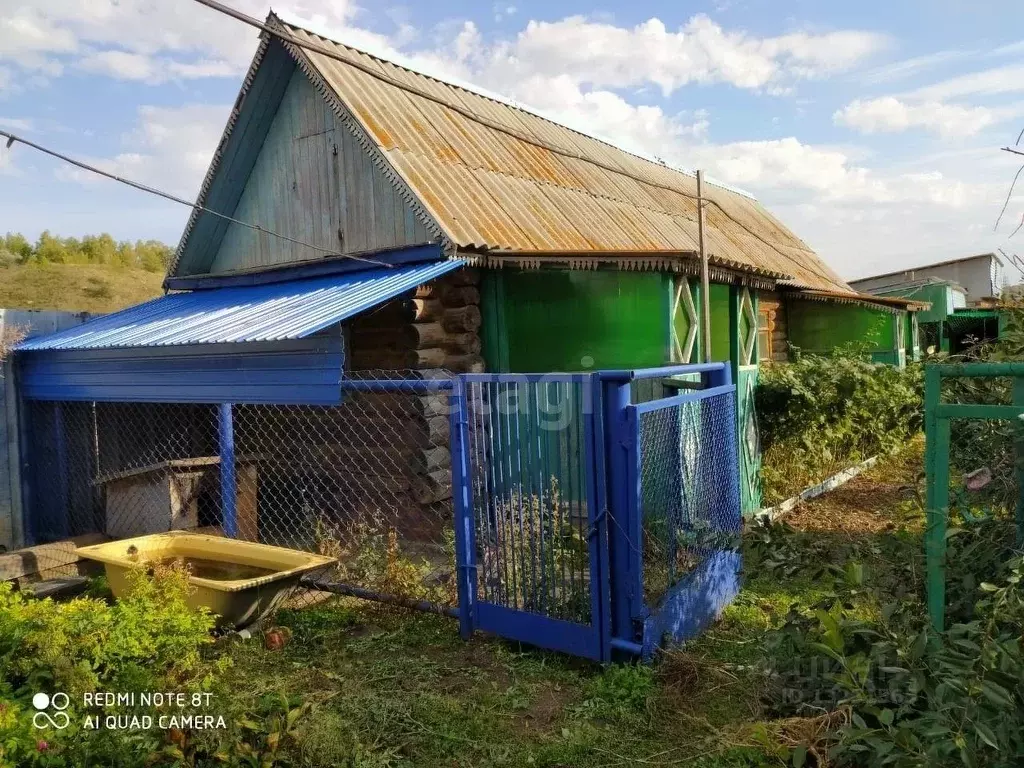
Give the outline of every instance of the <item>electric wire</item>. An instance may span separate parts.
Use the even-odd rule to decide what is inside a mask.
[[[433,94],[346,57],[326,45],[302,39],[285,30],[266,23],[215,0],[193,0],[199,4],[260,30],[294,47],[315,53],[348,65],[380,81],[451,110],[479,124],[534,146],[564,157],[594,165],[612,173],[623,175],[642,184],[662,189],[705,204],[713,205],[730,221],[752,237],[802,270],[809,271],[836,287],[836,278],[819,270],[814,262],[806,263],[785,252],[783,248],[798,250],[814,255],[805,245],[781,245],[771,242],[738,219],[713,198],[701,198],[676,187],[665,185],[625,170],[559,147],[495,122],[465,107],[454,104]]]
[[[341,253],[336,250],[315,245],[266,228],[260,225],[244,221],[213,210],[201,204],[193,202],[156,188],[109,172],[12,133],[0,129],[0,137],[6,138],[8,150],[15,143],[19,143],[86,171],[123,184],[135,189],[188,207],[202,213],[206,213],[238,225],[249,228],[316,251],[329,256],[336,256],[390,268],[394,266],[384,262],[359,256]]]

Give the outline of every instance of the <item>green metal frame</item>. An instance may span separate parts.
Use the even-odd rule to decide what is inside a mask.
[[[926,500],[926,523],[925,540],[927,604],[933,627],[940,632],[945,625],[945,586],[946,543],[950,501],[950,420],[955,419],[1009,420],[1024,417],[1024,363],[976,363],[957,365],[953,364],[929,365],[925,366]],[[1012,405],[961,404],[942,403],[941,396],[943,378],[990,378],[1013,377]],[[1018,543],[1024,542],[1024,502],[1018,497],[1016,516]],[[1024,488],[1024,456],[1018,456],[1016,462],[1018,488]],[[1024,437],[1024,423],[1020,427]]]
[[[742,511],[745,516],[751,516],[757,513],[761,508],[760,477],[760,448],[755,401],[755,392],[759,371],[757,341],[758,298],[756,292],[746,286],[730,286],[729,322],[730,358],[734,382],[736,382],[738,451],[740,470]]]

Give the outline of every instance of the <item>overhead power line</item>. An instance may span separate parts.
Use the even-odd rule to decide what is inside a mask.
[[[1024,172],[1024,166],[1021,166],[1018,170],[1011,185],[1005,201],[996,222],[996,228],[997,228],[1010,201],[1016,184],[1022,172]],[[1020,156],[1024,156],[1024,151],[1007,146],[1002,148],[1003,151]],[[1019,225],[1008,235],[1007,240],[1012,239],[1024,226],[1024,214]],[[1015,144],[1016,147],[1024,135],[1023,129]]]
[[[997,231],[1002,218],[1008,206],[1017,182],[1022,172],[1024,172],[1024,164],[1018,170],[1012,182],[1001,210],[997,218],[993,231]]]
[[[272,36],[292,46],[338,61],[356,69],[382,82],[438,104],[490,129],[495,130],[536,147],[565,157],[594,165],[612,173],[625,176],[643,184],[666,190],[697,202],[701,202],[697,195],[632,173],[622,168],[606,164],[593,157],[587,157],[554,145],[496,122],[468,108],[454,104],[435,95],[340,54],[329,46],[299,38],[285,30],[272,26],[216,0],[195,0],[198,4],[223,14]],[[814,261],[804,262],[785,252],[783,247],[814,254],[803,245],[780,245],[770,241],[749,227],[712,198],[703,197],[703,203],[717,208],[722,215],[753,238],[802,270],[809,271],[829,283],[836,284],[836,278],[820,270]]]
[[[389,268],[393,266],[384,262],[363,257],[339,252],[335,249],[326,248],[303,241],[266,228],[260,225],[244,221],[213,210],[201,204],[189,201],[175,195],[104,170],[32,141],[15,134],[0,130],[0,136],[7,139],[6,145],[8,149],[17,142],[86,171],[120,183],[140,191],[186,206],[199,212],[208,214],[235,224],[311,249],[329,256],[342,257]]]

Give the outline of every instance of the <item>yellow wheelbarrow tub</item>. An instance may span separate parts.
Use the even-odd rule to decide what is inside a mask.
[[[243,627],[256,621],[275,609],[305,573],[331,565],[336,559],[295,550],[212,535],[180,531],[170,531],[77,548],[77,552],[81,557],[103,563],[109,585],[115,597],[122,597],[128,589],[128,574],[131,568],[180,559],[186,563],[193,561],[219,563],[260,574],[247,578],[210,578],[194,573],[188,578],[194,589],[188,603],[194,607],[205,607],[218,616],[218,626]],[[225,573],[230,576],[230,568],[225,568]]]

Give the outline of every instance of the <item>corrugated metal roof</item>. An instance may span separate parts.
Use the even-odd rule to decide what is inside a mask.
[[[696,179],[691,174],[642,158],[512,105],[401,67],[270,17],[270,21],[299,41],[329,47],[342,61],[286,43],[305,71],[324,85],[359,122],[396,171],[454,243],[463,249],[586,254],[593,252],[696,252],[697,244]],[[709,184],[706,190],[706,245],[713,264],[788,278],[788,284],[803,288],[849,291],[849,287],[809,247],[753,199],[731,190]]]
[[[92,349],[267,341],[304,338],[464,265],[460,259],[389,269],[380,269],[249,287],[232,287],[171,294],[57,333],[26,340],[15,347],[16,351]]]
[[[931,306],[931,302],[902,297],[882,296],[868,293],[853,291],[831,291],[808,289],[800,292],[799,297],[814,300],[830,300],[840,302],[867,304],[887,307],[900,310],[911,310],[915,311],[928,310]]]

